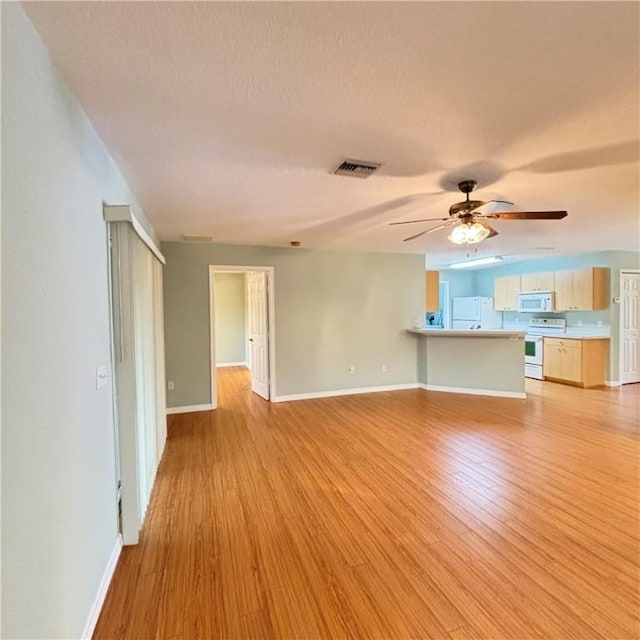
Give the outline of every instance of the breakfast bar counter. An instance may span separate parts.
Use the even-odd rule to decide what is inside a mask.
[[[523,340],[526,333],[525,331],[517,331],[498,329],[489,330],[475,329],[472,330],[454,329],[426,328],[428,329],[408,329],[406,332],[433,337],[471,337],[476,338],[480,337],[489,338],[498,338],[502,339],[509,338]]]
[[[432,328],[428,329],[408,329],[407,332],[417,337],[417,376],[419,384],[427,390],[518,398],[525,398],[524,353],[524,339],[527,332],[495,329],[491,330],[451,330]]]

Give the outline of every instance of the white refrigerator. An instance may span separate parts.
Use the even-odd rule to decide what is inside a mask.
[[[494,301],[492,297],[454,297],[452,301],[452,329],[496,329],[502,327],[502,313],[494,310],[493,305]]]

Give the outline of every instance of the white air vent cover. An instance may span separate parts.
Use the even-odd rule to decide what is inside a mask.
[[[367,178],[378,169],[381,165],[380,163],[350,159],[345,159],[333,172],[334,174],[359,178]]]
[[[196,235],[183,235],[182,237],[183,241],[190,242],[212,242],[213,239],[212,236]]]

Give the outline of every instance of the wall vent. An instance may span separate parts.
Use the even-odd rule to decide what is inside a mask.
[[[346,159],[332,172],[336,175],[340,175],[354,177],[363,179],[368,177],[376,171],[381,165],[380,163],[350,159]]]
[[[212,236],[198,235],[182,235],[182,240],[186,242],[212,242],[213,239]]]

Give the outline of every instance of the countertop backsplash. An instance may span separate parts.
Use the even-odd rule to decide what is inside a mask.
[[[597,321],[592,323],[575,321],[572,324],[568,318],[567,321],[566,332],[562,335],[579,337],[584,336],[589,336],[610,337],[610,325]],[[503,329],[508,330],[528,330],[528,324],[530,317],[525,320],[519,319],[518,322],[507,320],[503,321]],[[532,317],[541,317],[533,314],[528,314],[526,314]],[[554,314],[554,317],[560,317],[559,314]]]

